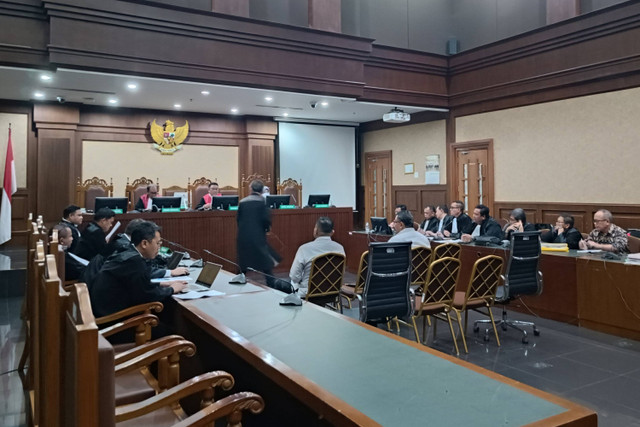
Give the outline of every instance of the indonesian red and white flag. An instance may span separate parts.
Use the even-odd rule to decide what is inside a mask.
[[[17,190],[17,186],[15,170],[15,165],[13,155],[11,139],[11,129],[9,130],[4,175],[4,183],[2,195],[2,200],[0,208],[0,244],[3,244],[11,239],[11,197]]]

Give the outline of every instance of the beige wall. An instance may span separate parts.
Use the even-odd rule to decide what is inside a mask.
[[[220,185],[224,186],[231,185],[238,188],[238,147],[189,145],[171,155],[162,155],[149,144],[118,142],[90,141],[83,141],[82,160],[83,180],[96,176],[108,180],[113,178],[114,196],[123,197],[126,184],[127,176],[132,181],[137,178],[144,177],[154,180],[159,179],[161,189],[175,185],[186,187],[189,176],[192,181],[203,176],[212,179],[217,178]]]
[[[495,182],[495,201],[517,201],[636,204],[640,201],[640,178],[637,172],[640,156],[640,88],[608,93],[458,118],[456,122],[456,138],[458,142],[492,138],[494,142]]]
[[[392,185],[423,185],[425,178],[425,155],[440,154],[440,184],[446,184],[446,122],[442,120],[433,122],[424,123],[370,132],[363,134],[363,155],[361,162],[362,182],[365,183],[365,172],[364,153],[379,151],[392,150],[392,166],[393,170]],[[404,163],[415,163],[414,170],[418,172],[418,177],[404,174]]]
[[[25,188],[27,184],[27,148],[28,116],[25,114],[20,114],[0,113],[0,185],[4,185],[4,174],[8,135],[9,122],[11,123],[12,135],[12,147],[16,172],[17,188]]]

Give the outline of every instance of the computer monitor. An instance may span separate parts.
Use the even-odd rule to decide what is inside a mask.
[[[225,196],[212,196],[212,209],[229,210],[230,206],[237,206],[239,198],[236,196],[227,195]]]
[[[371,220],[371,224],[372,230],[374,233],[383,234],[391,234],[391,230],[385,217],[371,217],[370,220]]]
[[[310,194],[308,198],[308,206],[314,207],[316,205],[327,205],[329,204],[330,196],[329,194]]]
[[[162,209],[180,209],[181,205],[182,199],[181,197],[171,196],[165,196],[161,197],[157,197],[153,198],[153,204],[158,210],[162,211]]]
[[[266,198],[266,202],[267,206],[273,209],[279,209],[281,205],[289,205],[290,203],[290,195],[286,194],[282,194],[278,195],[267,195]]]
[[[108,208],[112,210],[117,213],[124,213],[127,211],[128,203],[128,198],[124,197],[96,197],[95,200],[94,212],[96,212],[102,208]]]

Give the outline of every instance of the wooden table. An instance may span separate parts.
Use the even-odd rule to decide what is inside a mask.
[[[235,391],[251,390],[262,395],[267,403],[263,414],[243,420],[243,425],[312,426],[356,426],[464,425],[472,426],[521,425],[533,423],[544,425],[595,426],[598,421],[594,412],[568,401],[530,387],[405,339],[306,302],[302,307],[283,307],[278,304],[283,295],[272,289],[183,302],[179,306],[179,332],[197,344],[198,353],[184,365],[183,374],[187,377],[209,370],[223,369],[233,374],[236,381]]]
[[[165,245],[171,247],[166,240],[175,241],[197,253],[200,257],[223,264],[225,269],[236,272],[236,266],[212,257],[204,252],[204,248],[236,263],[237,256],[236,241],[237,232],[236,211],[186,211],[174,213],[129,213],[116,215],[116,220],[123,224],[118,232],[123,232],[131,219],[140,218],[152,221],[162,227],[161,236],[165,239]],[[272,210],[272,229],[268,239],[270,243],[283,257],[282,262],[277,266],[276,271],[288,271],[299,246],[313,240],[313,228],[319,216],[329,216],[334,222],[334,240],[344,245],[347,244],[348,234],[353,227],[353,212],[351,208],[308,208],[306,209],[292,209]],[[93,215],[84,214],[84,223],[92,221]],[[182,250],[173,246],[172,249]]]

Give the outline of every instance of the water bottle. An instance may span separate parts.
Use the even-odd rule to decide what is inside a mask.
[[[368,235],[370,232],[370,227],[368,222],[366,222],[365,227],[365,231]]]

